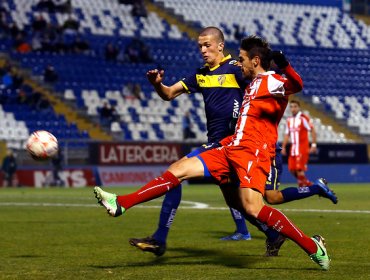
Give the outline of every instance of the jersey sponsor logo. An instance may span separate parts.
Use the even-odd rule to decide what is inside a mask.
[[[201,78],[199,80],[198,78],[198,83],[201,85],[205,83],[206,82],[205,79]]]
[[[238,118],[239,113],[240,105],[238,100],[234,99],[233,115],[233,118]]]
[[[220,85],[223,85],[226,80],[226,76],[224,75],[220,75],[217,79]]]
[[[196,80],[199,87],[204,88],[240,88],[240,87],[237,80],[236,79],[235,74],[228,74],[212,75],[208,75],[196,74]]]
[[[244,176],[244,180],[245,179],[249,182],[247,183],[251,183],[251,181],[252,177],[246,176]]]

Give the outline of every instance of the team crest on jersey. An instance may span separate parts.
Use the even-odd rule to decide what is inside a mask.
[[[238,62],[236,60],[232,60],[228,63],[231,65],[237,65]]]
[[[225,75],[221,75],[218,77],[218,81],[220,85],[223,85],[226,80],[226,76]]]

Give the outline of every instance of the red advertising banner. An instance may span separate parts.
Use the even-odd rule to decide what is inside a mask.
[[[126,165],[145,164],[149,165],[164,164],[170,164],[176,161],[182,157],[181,152],[181,147],[179,144],[143,143],[102,143],[98,145],[98,165]]]
[[[98,167],[98,172],[102,186],[140,186],[145,184],[162,174],[167,168],[165,165],[161,166],[151,166],[145,165],[143,166],[136,166],[114,167]]]
[[[21,186],[31,186],[38,187],[49,186],[52,182],[53,175],[51,170],[18,170],[14,179],[13,184]],[[82,168],[80,169],[65,169],[58,174],[63,182],[63,186],[68,187],[76,187],[95,186],[95,179],[93,169]],[[1,185],[4,182],[0,182]]]

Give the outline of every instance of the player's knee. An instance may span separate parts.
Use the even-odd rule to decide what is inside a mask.
[[[257,218],[258,215],[261,209],[262,208],[255,206],[257,205],[242,205],[244,206],[244,210],[247,215],[252,217]]]

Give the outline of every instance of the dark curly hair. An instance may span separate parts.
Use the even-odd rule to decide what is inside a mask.
[[[248,54],[249,59],[251,59],[256,56],[260,57],[261,62],[261,66],[264,70],[268,70],[270,68],[271,58],[271,49],[269,43],[264,39],[260,37],[255,35],[251,35],[251,36],[246,37],[241,40],[240,49],[241,49],[247,52]]]

